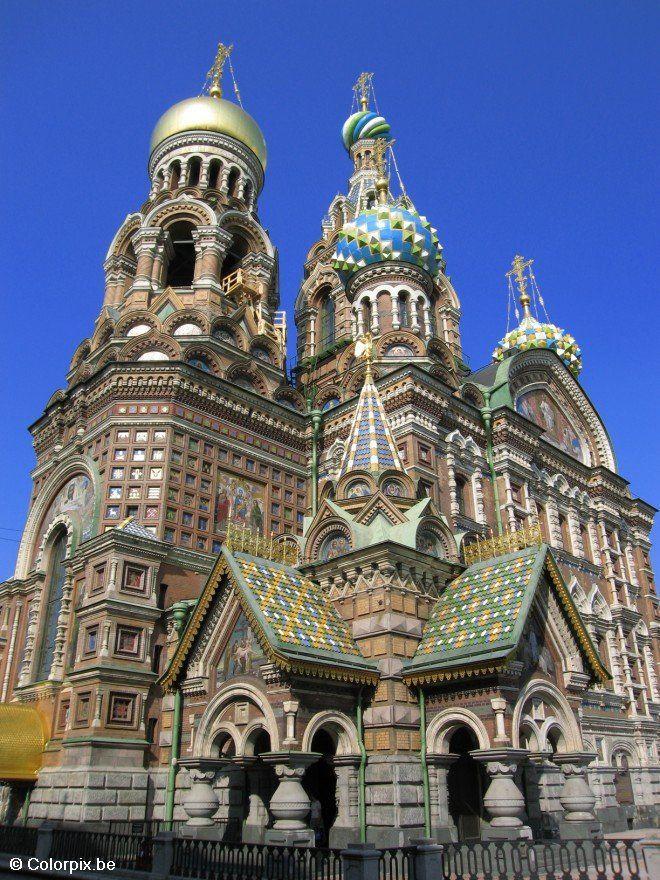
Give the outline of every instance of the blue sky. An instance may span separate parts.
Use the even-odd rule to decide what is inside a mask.
[[[536,275],[552,320],[574,333],[584,352],[582,382],[610,430],[622,474],[641,498],[659,503],[658,426],[657,186],[659,5],[654,2],[411,2],[407,3],[181,2],[43,2],[4,0],[0,73],[3,124],[0,132],[2,296],[1,347],[3,427],[0,442],[4,466],[0,480],[0,577],[10,576],[27,507],[34,456],[27,428],[62,381],[75,346],[90,333],[102,301],[104,255],[118,225],[147,197],[147,142],[156,119],[170,104],[199,92],[219,38],[236,44],[233,59],[245,108],[259,121],[269,146],[269,167],[259,213],[279,249],[282,302],[291,310],[308,247],[318,238],[320,220],[334,194],[343,188],[351,167],[338,135],[351,103],[351,85],[361,70],[374,71],[379,107],[391,123],[402,177],[419,210],[437,226],[449,272],[463,304],[462,339],[473,368],[483,364],[506,327],[506,272],[515,252],[534,258]]]

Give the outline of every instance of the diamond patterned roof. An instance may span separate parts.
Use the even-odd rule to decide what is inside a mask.
[[[264,618],[272,628],[279,641],[284,644],[311,649],[317,649],[360,657],[360,652],[345,622],[327,599],[320,586],[293,569],[261,559],[235,554],[235,560],[246,585],[254,597]]]
[[[413,675],[424,671],[463,667],[490,661],[503,660],[518,646],[542,573],[546,570],[572,625],[573,630],[589,661],[597,679],[605,680],[609,676],[601,663],[548,548],[544,544],[473,564],[448,586],[433,608],[414,657],[404,667],[404,675]]]
[[[404,470],[388,422],[384,407],[370,370],[368,370],[356,409],[348,441],[340,468],[339,477],[353,470],[359,469],[374,472],[382,472],[387,469]]]
[[[576,378],[582,369],[581,351],[574,337],[552,324],[539,322],[532,317],[526,317],[519,326],[508,333],[501,341],[493,353],[493,359],[500,361],[506,356],[513,353],[530,349],[546,348],[554,351]]]

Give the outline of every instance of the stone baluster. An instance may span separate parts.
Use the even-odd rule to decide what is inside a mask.
[[[49,680],[54,680],[59,681],[63,676],[64,654],[66,637],[70,616],[71,603],[73,590],[73,578],[71,570],[67,569],[63,586],[62,597],[57,623],[55,640],[53,654],[53,661],[48,676]]]
[[[490,784],[484,797],[484,806],[492,818],[489,825],[482,834],[483,839],[503,839],[531,838],[531,829],[523,824],[522,818],[525,806],[523,794],[515,783],[514,778],[518,765],[527,758],[528,752],[522,749],[501,748],[477,750],[470,753],[475,759],[484,763],[490,779]]]
[[[43,587],[37,589],[28,609],[26,633],[23,660],[19,680],[19,686],[23,687],[29,684],[32,671],[32,666],[37,628],[39,611]]]
[[[371,332],[373,336],[378,336],[380,332],[378,305],[377,297],[373,294],[368,297],[371,303]]]
[[[583,544],[578,514],[576,507],[571,504],[568,508],[568,514],[567,518],[573,552],[577,556],[584,558],[585,554],[585,549]]]
[[[314,832],[309,828],[308,821],[311,804],[309,797],[302,786],[301,782],[305,769],[321,757],[315,753],[293,752],[273,752],[263,754],[261,759],[274,766],[278,781],[278,786],[270,800],[270,810],[275,820],[272,828],[267,830],[264,841],[268,844],[279,845],[314,845]]]
[[[473,491],[475,502],[475,518],[478,523],[485,524],[486,520],[483,487],[483,474],[480,468],[476,467],[472,475]]]
[[[586,768],[596,756],[586,752],[554,754],[554,763],[560,767],[564,775],[564,784],[560,796],[560,802],[564,811],[564,818],[560,828],[560,836],[564,839],[582,839],[599,835],[601,831],[601,827],[594,814],[596,798],[589,785]]]
[[[297,740],[295,734],[295,722],[300,702],[291,700],[283,702],[283,708],[286,718],[286,737],[282,744],[289,746],[297,744]]]
[[[411,321],[411,330],[416,333],[418,333],[420,329],[419,317],[418,312],[418,304],[416,298],[412,295],[409,300],[410,315]]]
[[[430,308],[430,304],[425,296],[422,301],[424,328],[424,336],[426,340],[429,340],[432,336],[433,331]]]
[[[399,298],[396,294],[392,293],[391,296],[391,321],[393,330],[398,330],[400,327],[399,302]]]

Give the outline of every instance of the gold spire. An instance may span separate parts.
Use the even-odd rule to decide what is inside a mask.
[[[383,138],[377,138],[374,143],[373,148],[373,152],[374,164],[378,174],[375,184],[378,197],[379,204],[386,204],[389,187],[389,182],[386,170],[385,155],[386,151],[394,142],[394,140],[387,141]]]
[[[517,285],[520,293],[519,301],[523,309],[524,317],[531,317],[530,306],[530,298],[527,292],[528,281],[524,271],[533,264],[533,260],[526,260],[522,255],[516,255],[513,260],[511,269],[506,273],[508,277],[514,276]]]
[[[218,47],[213,66],[208,72],[207,77],[207,82],[210,78],[209,94],[211,97],[222,98],[222,75],[225,64],[234,48],[233,44],[228,46],[220,42]]]
[[[360,109],[364,111],[368,110],[369,99],[369,95],[371,87],[371,81],[374,73],[366,72],[361,73],[353,87],[353,90],[357,98],[360,105]]]

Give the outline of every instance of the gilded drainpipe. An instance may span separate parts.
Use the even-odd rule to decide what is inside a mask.
[[[312,495],[311,499],[312,516],[315,516],[318,510],[318,442],[322,419],[322,412],[317,409],[312,411],[312,437],[311,470]]]
[[[422,688],[420,686],[419,691],[420,727],[420,755],[422,774],[423,793],[424,803],[424,814],[425,836],[430,839],[431,835],[430,785],[427,758],[426,719],[426,713],[425,696]]]
[[[486,432],[486,454],[493,490],[496,521],[497,523],[498,535],[503,535],[503,528],[500,505],[499,491],[494,463],[492,435],[492,411],[490,407],[490,401],[491,391],[484,390],[485,406],[480,409]]]
[[[360,761],[358,769],[358,810],[360,843],[366,843],[366,789],[365,780],[367,755],[364,742],[362,688],[360,690],[357,705],[357,724],[358,740],[360,752]]]
[[[171,751],[166,788],[164,820],[166,829],[172,831],[174,812],[176,785],[176,780],[180,755],[183,695],[180,686],[177,685],[174,695]],[[172,609],[175,630],[180,638],[184,629],[189,610],[188,602],[179,602],[174,605]]]

